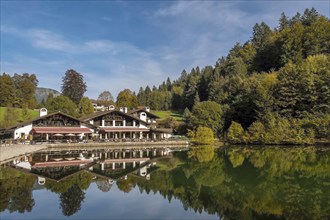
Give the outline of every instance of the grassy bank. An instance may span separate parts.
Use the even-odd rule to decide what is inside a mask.
[[[175,120],[179,121],[183,121],[183,115],[177,112],[171,111],[152,111],[150,112],[160,117],[160,119],[164,119],[169,117],[173,117]]]
[[[35,118],[36,118],[39,116],[39,112],[35,110],[25,109],[18,108],[14,108],[0,107],[0,128],[3,128],[11,126],[21,122]]]

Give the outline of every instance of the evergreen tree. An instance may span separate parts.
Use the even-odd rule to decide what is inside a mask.
[[[146,106],[145,99],[145,93],[143,87],[141,87],[140,86],[139,91],[137,95],[137,98],[139,105],[143,105]]]
[[[319,13],[315,10],[315,8],[308,9],[307,7],[304,12],[301,18],[301,20],[302,24],[306,26],[310,26],[320,18],[320,17]]]
[[[10,107],[14,103],[15,97],[15,90],[14,83],[9,74],[3,73],[4,74],[0,75],[0,106],[6,107]]]
[[[271,30],[269,26],[265,23],[263,22],[260,24],[256,23],[254,27],[253,28],[253,32],[252,43],[254,47],[258,50],[262,49],[267,43],[268,40],[271,34]]]
[[[166,81],[166,85],[167,91],[170,91],[172,88],[172,84],[170,78],[168,77]]]
[[[21,75],[15,73],[13,77],[12,78],[14,83],[15,89],[15,95],[16,101],[15,99],[14,105],[17,107],[27,107],[33,110],[36,106],[35,95],[36,88],[38,84],[38,82],[37,78],[35,74],[31,74],[25,73]]]
[[[289,27],[289,21],[287,17],[283,11],[281,14],[281,16],[279,22],[279,31],[283,31],[284,29]]]
[[[72,69],[70,69],[66,71],[65,75],[62,79],[62,88],[61,86],[62,95],[69,97],[74,103],[78,104],[81,99],[86,91],[87,91],[87,87],[86,84],[83,79],[83,75],[79,73]]]
[[[149,86],[146,86],[145,91],[145,102],[144,100],[145,106],[149,106],[150,104],[150,96],[152,91],[151,90]]]

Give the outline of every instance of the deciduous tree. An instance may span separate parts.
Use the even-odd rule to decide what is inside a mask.
[[[219,134],[222,132],[223,126],[223,121],[222,119],[223,113],[221,105],[215,102],[210,101],[206,101],[204,102],[200,102],[195,105],[192,111],[191,122],[194,126],[202,126],[210,128],[215,134]]]
[[[93,105],[89,98],[87,97],[83,97],[80,101],[78,107],[80,111],[80,115],[82,116],[92,114],[94,111]]]
[[[114,103],[114,100],[112,95],[111,92],[107,91],[102,91],[104,92],[100,93],[97,100],[101,105],[108,106]]]
[[[117,106],[120,107],[125,107],[136,108],[138,105],[137,97],[134,95],[132,91],[128,89],[125,89],[120,92],[119,93],[117,97]]]

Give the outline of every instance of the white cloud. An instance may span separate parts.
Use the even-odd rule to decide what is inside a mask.
[[[159,61],[155,60],[150,52],[141,49],[132,44],[122,41],[100,40],[93,40],[80,43],[76,42],[72,43],[59,34],[46,29],[36,29],[20,30],[13,28],[2,28],[1,31],[12,34],[22,38],[24,36],[19,33],[25,33],[25,39],[38,49],[53,50],[63,52],[70,54],[63,57],[57,57],[58,61],[50,61],[44,58],[38,59],[16,54],[15,64],[3,63],[5,71],[37,73],[41,86],[52,86],[54,89],[54,83],[58,84],[55,89],[59,88],[61,83],[58,74],[64,75],[65,71],[71,67],[86,76],[88,88],[88,95],[95,97],[104,90],[110,90],[115,96],[121,90],[125,88],[130,88],[136,91],[141,85],[145,86],[150,83],[157,84],[162,80],[163,72],[162,67]]]
[[[39,48],[55,50],[68,52],[73,50],[73,45],[66,41],[65,41],[63,36],[61,35],[48,30],[38,29],[32,29],[27,31],[25,36],[27,36],[34,46]]]
[[[116,55],[120,53],[132,54],[142,56],[146,56],[149,54],[148,53],[127,42],[120,41],[100,40],[95,40],[91,41],[85,42],[85,46],[87,50],[92,52],[99,53],[111,53],[112,55]]]
[[[11,34],[24,39],[28,40],[34,47],[42,49],[48,49],[67,52],[72,51],[74,46],[67,41],[65,40],[63,36],[57,33],[44,29],[19,29],[15,27],[1,26],[1,32]]]
[[[252,34],[252,28],[255,23],[264,21],[272,27],[276,26],[281,12],[286,11],[290,17],[295,13],[313,4],[309,2],[286,2],[285,5],[275,1],[265,2],[253,2],[249,9],[244,8],[241,1],[176,1],[165,7],[156,10],[153,14],[145,13],[147,24],[153,27],[149,30],[163,33],[166,40],[155,40],[152,45],[144,41],[142,46],[126,41],[116,41],[108,37],[92,37],[78,41],[69,38],[63,33],[50,30],[37,28],[21,30],[14,27],[1,26],[1,32],[14,35],[28,41],[32,46],[45,54],[53,54],[47,59],[37,55],[30,57],[33,53],[17,56],[21,51],[16,51],[16,59],[10,62],[2,60],[2,69],[7,72],[27,72],[36,73],[40,82],[40,86],[48,86],[56,89],[60,88],[61,78],[67,69],[72,68],[83,74],[86,80],[88,88],[87,95],[92,98],[97,98],[98,94],[107,89],[116,97],[118,92],[125,88],[137,91],[140,86],[153,85],[158,85],[169,76],[172,80],[178,78],[183,68],[188,71],[197,65],[201,68],[207,65],[213,65],[219,57],[226,55],[235,42],[244,43]],[[155,33],[138,33],[139,39],[143,39],[143,34],[150,35]],[[105,21],[112,21],[106,16],[97,18]],[[248,2],[243,2],[248,6]]]

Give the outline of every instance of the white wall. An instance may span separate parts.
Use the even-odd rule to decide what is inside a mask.
[[[32,124],[28,124],[30,125],[27,125],[23,127],[15,129],[14,134],[14,139],[19,139],[21,138],[21,134],[24,133],[25,133],[25,139],[28,139],[29,132],[32,130]]]
[[[173,134],[165,133],[164,134],[164,138],[166,138],[166,139],[171,137],[172,135]]]
[[[139,124],[139,128],[147,128],[147,125],[141,122]]]
[[[139,119],[143,121],[147,121],[147,114],[145,112],[141,112],[139,115]]]

